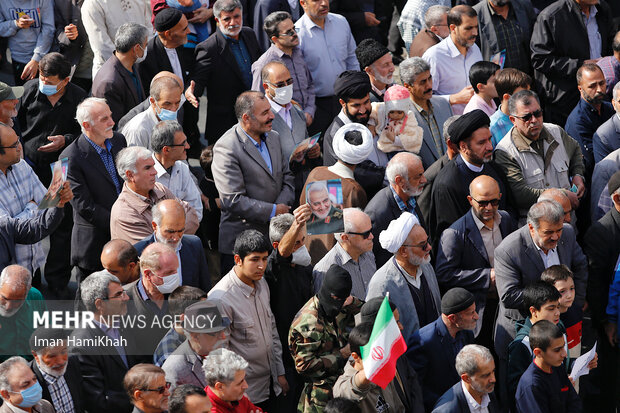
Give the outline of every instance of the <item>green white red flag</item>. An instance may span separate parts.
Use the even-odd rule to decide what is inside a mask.
[[[387,297],[386,296],[377,314],[369,342],[360,349],[365,375],[372,382],[385,389],[395,376],[397,359],[406,351],[407,346],[391,310]]]

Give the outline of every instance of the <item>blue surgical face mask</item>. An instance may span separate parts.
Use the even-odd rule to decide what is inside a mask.
[[[153,98],[153,101],[156,107],[159,111],[157,115],[161,121],[176,120],[177,120],[177,112],[179,111],[173,111],[162,108],[160,108],[155,100]]]
[[[22,402],[18,404],[18,407],[29,408],[35,405],[41,400],[42,396],[42,388],[37,380],[33,385],[26,389],[19,392],[23,398]]]
[[[44,84],[40,79],[39,82],[39,91],[47,96],[55,95],[58,91],[58,85],[50,85]]]

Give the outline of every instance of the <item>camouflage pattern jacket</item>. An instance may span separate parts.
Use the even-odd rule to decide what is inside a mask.
[[[292,323],[289,333],[289,348],[293,357],[296,369],[303,377],[306,382],[298,407],[298,411],[306,413],[320,413],[331,398],[333,385],[342,372],[347,359],[341,355],[340,349],[348,344],[348,336],[355,323],[354,316],[359,313],[363,302],[355,297],[350,305],[344,306],[333,322],[329,321],[319,314],[319,299],[314,295],[297,314]]]

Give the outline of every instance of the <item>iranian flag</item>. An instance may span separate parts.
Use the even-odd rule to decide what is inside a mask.
[[[360,349],[365,373],[369,380],[384,389],[395,377],[397,359],[405,352],[407,348],[406,344],[391,310],[387,297],[385,297],[376,317],[369,342]]]

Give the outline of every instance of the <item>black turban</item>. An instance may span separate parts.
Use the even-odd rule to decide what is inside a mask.
[[[490,120],[487,114],[480,109],[476,109],[461,116],[452,123],[448,128],[448,132],[451,142],[457,145],[461,141],[470,137],[472,133],[481,128],[490,126]]]
[[[337,265],[333,264],[327,271],[323,279],[323,282],[318,293],[319,302],[324,314],[329,318],[335,317],[340,311],[351,292],[352,286],[352,280],[348,271]]]
[[[157,32],[163,32],[172,28],[182,19],[183,13],[177,9],[173,8],[167,8],[160,11],[156,16],[154,20],[154,27]]]
[[[335,96],[341,99],[362,99],[371,92],[371,85],[369,77],[365,72],[357,71],[345,71],[339,75],[334,84],[334,90]]]
[[[356,47],[355,53],[361,68],[363,70],[385,55],[389,53],[388,48],[374,39],[365,39]]]
[[[446,292],[441,301],[441,312],[445,315],[456,314],[470,307],[474,302],[474,295],[465,289],[460,287],[455,287]]]

